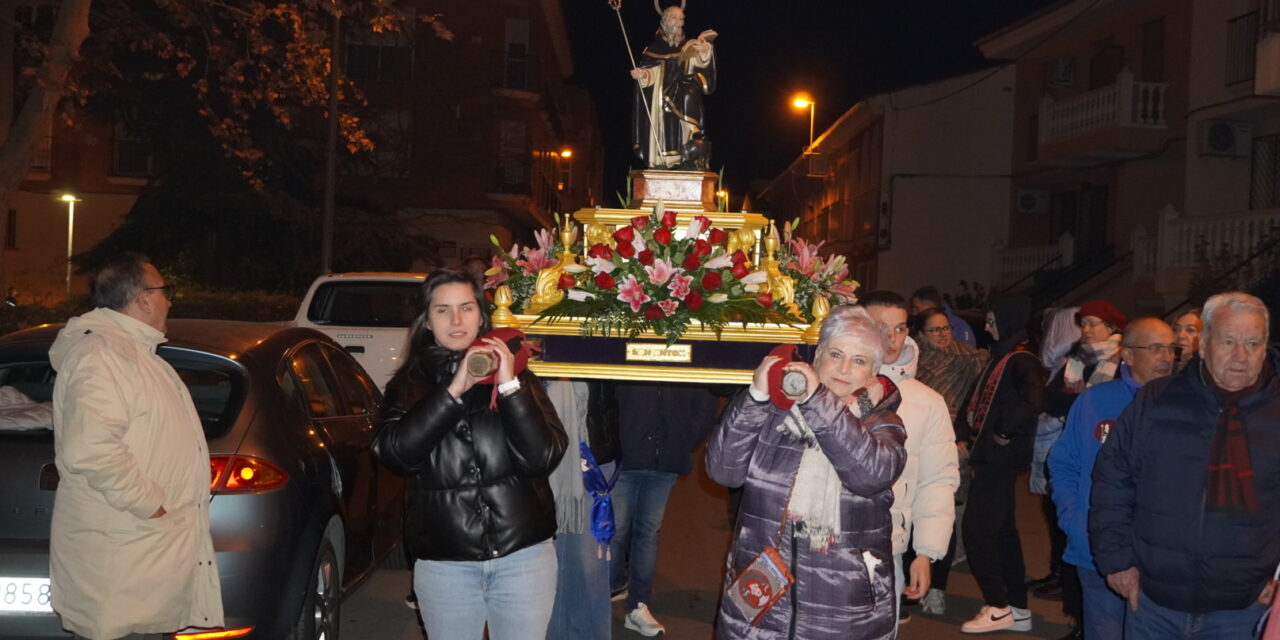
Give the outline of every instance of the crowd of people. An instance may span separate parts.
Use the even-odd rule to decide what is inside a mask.
[[[1258,638],[1274,596],[1280,552],[1280,354],[1269,348],[1269,310],[1256,297],[1237,292],[1219,294],[1169,324],[1155,317],[1130,318],[1102,299],[1035,314],[1027,298],[995,297],[987,302],[985,327],[976,331],[928,286],[909,296],[875,290],[827,315],[811,363],[789,344],[761,360],[747,389],[680,383],[541,380],[526,367],[531,352],[518,331],[491,328],[481,283],[464,272],[441,269],[426,279],[403,366],[387,386],[372,441],[379,462],[408,478],[405,544],[414,561],[413,593],[429,638],[582,639],[611,637],[611,600],[625,600],[624,628],[650,638],[666,631],[652,607],[658,542],[668,495],[705,440],[709,477],[731,489],[733,530],[715,625],[717,638],[893,638],[909,616],[901,603],[918,601],[926,614],[945,614],[948,573],[963,553],[984,603],[961,632],[1031,631],[1028,592],[1062,601],[1076,639]],[[221,611],[208,531],[207,481],[191,472],[203,451],[190,401],[153,348],[163,337],[168,306],[163,278],[145,258],[128,256],[108,264],[92,281],[97,310],[69,322],[54,345],[56,461],[69,479],[60,485],[51,543],[55,604],[67,628],[84,637],[106,639],[220,624]],[[182,509],[196,566],[168,567],[146,610],[118,606],[94,555],[81,554],[77,536],[95,528],[92,519],[154,519]],[[1049,575],[1028,584],[1015,511],[1016,483],[1028,476],[1054,533]],[[132,482],[99,455],[109,446],[171,461],[164,485]],[[121,373],[135,382],[112,419],[119,432],[102,429],[100,396],[123,397]],[[123,536],[118,551],[147,557],[146,542]],[[1280,634],[1280,613],[1266,633]]]

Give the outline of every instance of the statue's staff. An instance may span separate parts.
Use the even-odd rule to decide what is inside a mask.
[[[608,0],[608,4],[615,11],[628,55],[633,69],[638,68],[620,12],[622,0]],[[644,106],[646,117],[649,121],[649,130],[655,144],[655,149],[661,152],[662,146],[657,136],[657,132],[654,125],[652,113],[640,79],[636,78],[635,82],[637,83],[640,96]],[[652,165],[654,162],[654,158],[647,158],[647,164]],[[655,8],[659,7],[655,0]],[[680,3],[684,5],[684,0]],[[657,90],[655,86],[655,95]]]

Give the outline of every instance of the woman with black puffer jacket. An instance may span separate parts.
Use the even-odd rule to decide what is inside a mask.
[[[425,628],[430,638],[481,640],[487,623],[492,640],[545,636],[555,596],[558,563],[552,539],[556,531],[556,511],[548,477],[566,451],[567,437],[539,379],[524,368],[514,338],[487,337],[489,323],[481,288],[469,276],[453,270],[439,270],[426,279],[421,292],[425,309],[411,328],[409,354],[389,384],[377,421],[373,451],[384,465],[409,478],[405,538],[409,553],[415,558],[414,586]],[[480,352],[497,361],[494,373],[477,379],[464,361]]]

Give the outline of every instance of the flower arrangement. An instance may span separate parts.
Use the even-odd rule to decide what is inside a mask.
[[[819,246],[793,240],[783,254],[777,275],[790,275],[796,280],[795,301],[799,307],[774,297],[767,269],[751,265],[747,251],[730,231],[718,228],[704,215],[693,216],[681,237],[677,232],[677,212],[664,210],[660,203],[650,215],[641,215],[609,234],[589,233],[585,256],[563,264],[552,256],[564,255],[566,240],[573,247],[576,235],[538,231],[535,248],[514,246],[504,252],[500,245],[486,276],[485,289],[506,285],[512,294],[514,311],[527,310],[537,294],[540,271],[559,272],[553,285],[564,294],[558,301],[539,311],[539,320],[580,319],[583,335],[622,335],[633,337],[650,330],[674,344],[694,322],[718,333],[730,323],[810,323],[809,308],[817,295],[838,303],[852,300],[856,283],[844,279],[848,270],[842,257],[824,262],[816,253]],[[557,224],[568,223],[557,216]]]
[[[855,303],[857,299],[855,292],[860,283],[849,278],[849,268],[843,255],[832,256],[826,259],[822,258],[819,252],[824,242],[811,243],[792,235],[793,223],[785,223],[783,236],[784,242],[781,248],[779,259],[783,273],[793,278],[795,285],[795,302],[801,310],[810,310],[814,296],[824,296],[834,305]]]

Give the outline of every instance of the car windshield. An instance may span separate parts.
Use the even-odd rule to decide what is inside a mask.
[[[188,389],[198,412],[207,441],[219,437],[227,431],[234,422],[241,404],[244,386],[244,374],[237,366],[225,362],[220,358],[176,348],[161,348],[158,353],[172,365]],[[0,431],[7,432],[52,430],[51,402],[56,374],[47,360],[30,362],[0,363]]]
[[[409,327],[419,311],[417,299],[421,283],[416,281],[392,282],[356,282],[336,281],[321,284],[316,290],[308,311],[308,319],[319,325],[332,325],[362,327],[388,327],[405,328]]]

